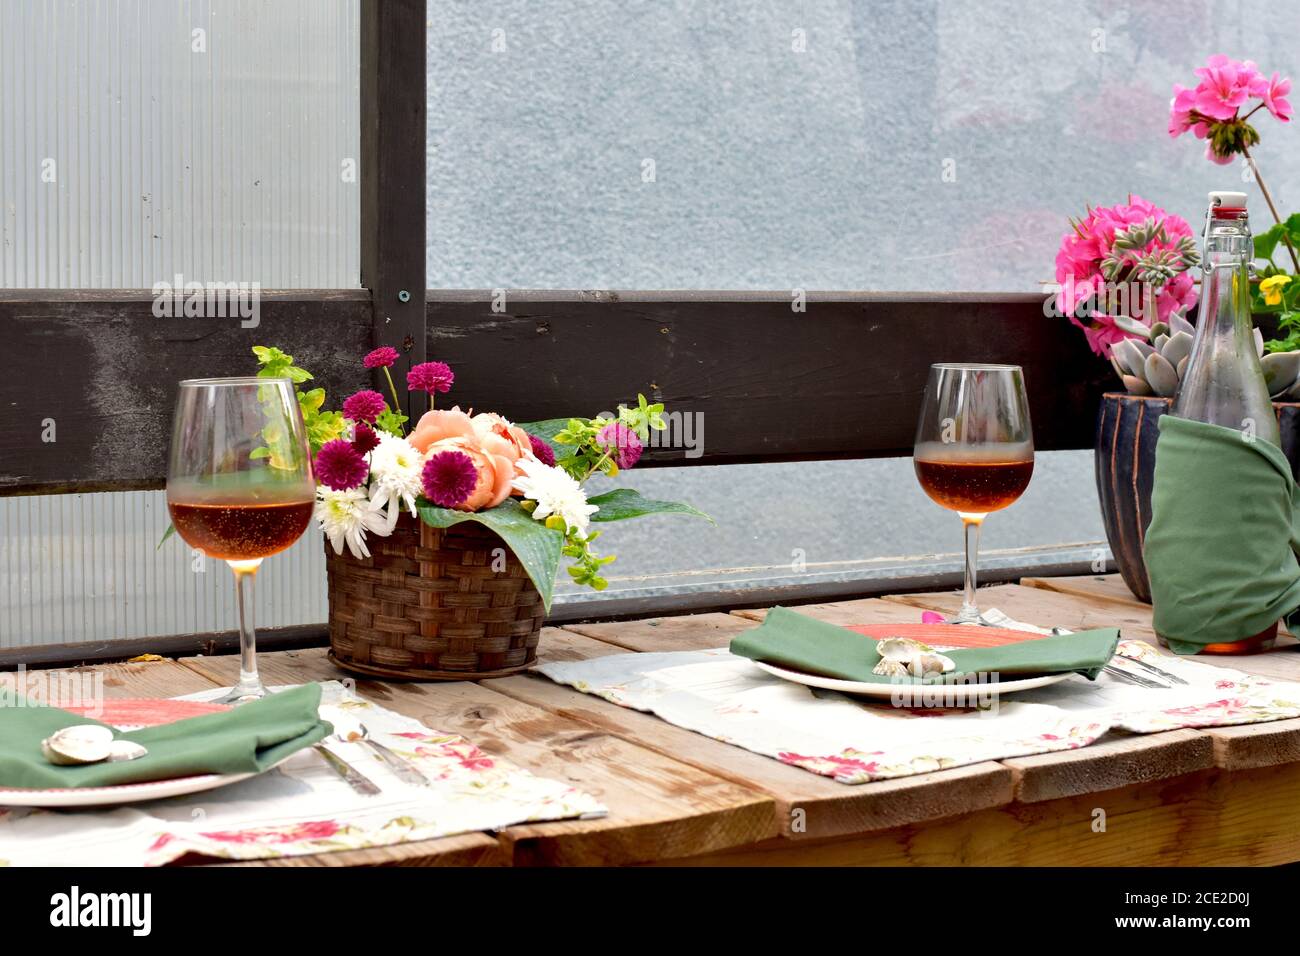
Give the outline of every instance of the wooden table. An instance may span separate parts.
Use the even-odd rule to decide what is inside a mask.
[[[269,861],[275,865],[821,864],[1156,865],[1274,864],[1300,859],[1300,718],[1245,726],[1139,735],[1115,732],[1080,750],[987,762],[907,778],[849,786],[697,734],[529,674],[474,683],[422,684],[360,680],[358,693],[437,728],[462,733],[481,747],[545,776],[570,782],[601,799],[611,810],[605,819],[514,826],[496,834],[476,833],[404,845]],[[1126,637],[1153,640],[1150,612],[1114,576],[1036,579],[981,590],[981,602],[1027,622],[1068,627],[1118,625]],[[574,660],[612,654],[718,647],[763,618],[764,609],[545,629],[540,649],[543,660]],[[233,682],[238,658],[219,656],[101,666],[108,696],[173,696]],[[919,593],[810,606],[799,610],[833,623],[917,622],[920,608],[954,611],[961,599],[949,593]],[[350,677],[328,661],[322,648],[260,655],[263,678],[272,685]],[[1300,680],[1300,643],[1286,636],[1281,647],[1263,656],[1197,659],[1272,677]],[[1097,809],[1105,812],[1105,832],[1096,830]]]

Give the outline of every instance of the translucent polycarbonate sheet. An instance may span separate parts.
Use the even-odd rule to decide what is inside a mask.
[[[0,288],[150,288],[158,281],[255,282],[268,289],[359,286],[359,0],[14,0],[0,4]]]

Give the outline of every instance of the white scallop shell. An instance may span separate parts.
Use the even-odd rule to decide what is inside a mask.
[[[881,676],[900,677],[905,676],[922,677],[932,674],[940,674],[955,670],[956,665],[950,658],[938,653],[930,646],[910,638],[892,637],[877,641],[876,649],[881,659],[873,669],[873,673]]]
[[[108,758],[112,749],[114,733],[110,728],[99,725],[73,725],[57,731],[41,742],[42,751],[47,760],[56,765],[76,765],[100,762]]]
[[[116,740],[112,743],[107,760],[110,762],[127,761],[146,756],[148,752],[144,746],[130,740]]]

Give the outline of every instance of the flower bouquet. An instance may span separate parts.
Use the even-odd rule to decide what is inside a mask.
[[[615,416],[515,424],[496,413],[432,408],[434,397],[450,392],[455,375],[444,362],[416,364],[406,375],[407,390],[428,392],[431,409],[409,428],[391,371],[400,354],[386,345],[367,354],[362,364],[383,371],[393,402],[369,388],[347,397],[339,411],[324,410],[324,389],[300,387],[313,377],[278,348],[255,347],[260,376],[294,381],[313,453],[318,490],[315,516],[325,536],[329,581],[331,654],[341,666],[364,673],[433,679],[462,679],[515,672],[534,662],[541,624],[550,607],[556,573],[566,557],[573,582],[601,591],[608,585],[602,569],[615,559],[592,550],[601,533],[594,525],[652,514],[705,515],[686,504],[648,499],[625,487],[589,497],[584,486],[596,474],[612,476],[636,466],[652,430],[664,429],[663,407],[640,398],[636,407],[619,407]]]

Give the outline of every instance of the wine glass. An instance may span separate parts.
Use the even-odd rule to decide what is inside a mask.
[[[166,492],[168,508],[175,530],[190,547],[229,564],[235,575],[241,654],[239,682],[221,702],[240,703],[262,697],[267,693],[258,675],[253,617],[253,583],[262,560],[291,546],[307,528],[314,508],[315,489],[305,428],[293,385],[288,379],[246,377],[182,380],[175,412]]]
[[[1005,508],[1018,499],[1030,482],[1034,464],[1033,440],[1022,369],[1018,366],[942,363],[931,366],[914,448],[914,466],[921,488],[939,505],[960,514],[965,534],[965,569],[964,600],[960,612],[949,623],[984,623],[976,606],[976,570],[979,533],[986,514]]]

